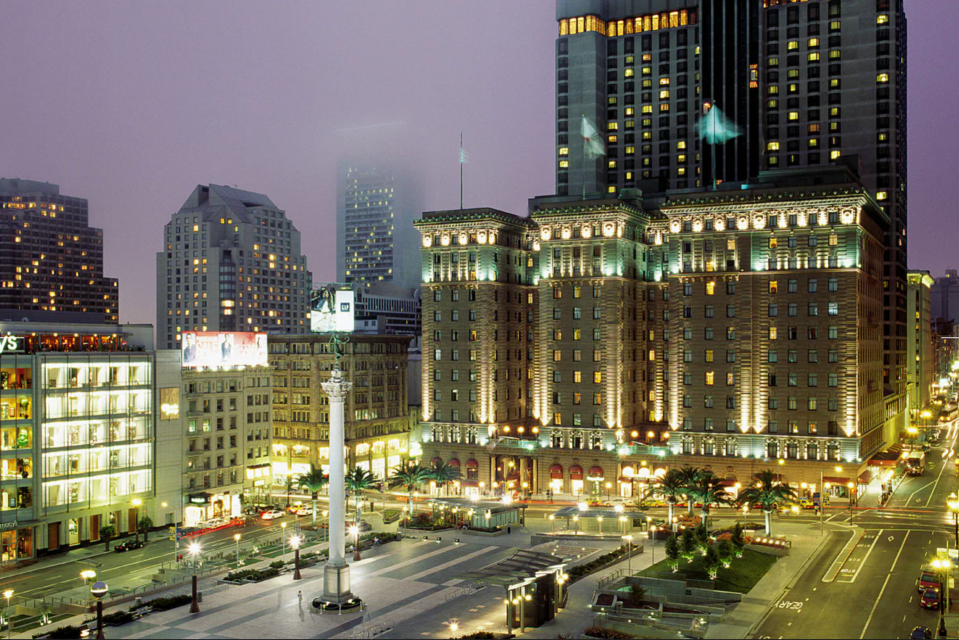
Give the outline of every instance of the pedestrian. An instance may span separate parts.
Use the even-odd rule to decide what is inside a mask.
[[[298,602],[299,606],[302,606],[303,595],[301,590],[299,591],[298,592]]]
[[[379,541],[378,537],[374,537],[373,546],[375,547],[379,546]]]
[[[507,534],[510,534],[511,532],[511,527],[508,523],[507,528]]]

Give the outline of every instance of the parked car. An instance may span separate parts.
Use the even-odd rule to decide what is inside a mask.
[[[311,509],[305,506],[299,506],[291,508],[290,512],[297,517],[301,517],[311,515],[312,512]]]
[[[278,519],[284,517],[285,513],[280,510],[275,509],[266,511],[261,514],[261,518],[264,520],[273,520]]]
[[[939,607],[940,596],[938,589],[929,588],[924,591],[919,602],[920,606],[927,609],[938,609]]]
[[[143,548],[144,544],[143,542],[135,540],[130,540],[119,544],[114,547],[114,551],[120,553],[132,550]]]
[[[918,626],[913,628],[909,636],[909,640],[929,640],[933,637],[932,630],[928,628]]]
[[[922,593],[929,589],[933,589],[938,590],[940,587],[938,576],[932,571],[923,570],[920,575],[918,582],[918,591]]]

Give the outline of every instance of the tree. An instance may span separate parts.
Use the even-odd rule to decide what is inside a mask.
[[[636,583],[630,584],[630,594],[629,598],[631,606],[634,608],[639,608],[644,600],[646,595],[646,589]]]
[[[720,561],[724,568],[729,568],[734,552],[733,546],[730,541],[724,539],[716,544],[716,550]]]
[[[110,551],[110,541],[114,538],[116,534],[116,530],[115,526],[111,525],[105,525],[100,527],[99,531],[100,537],[105,543],[105,547],[106,551]]]
[[[138,531],[143,534],[144,543],[148,541],[148,536],[149,530],[153,528],[154,524],[151,518],[147,515],[142,515],[139,520],[138,527]]]
[[[671,530],[675,531],[674,516],[675,506],[678,501],[678,497],[683,494],[685,486],[685,476],[681,470],[671,469],[661,478],[658,491],[666,497],[668,508],[668,524]]]
[[[683,530],[680,540],[680,549],[682,557],[688,562],[693,560],[697,547],[696,537],[693,530],[689,528]]]
[[[695,529],[694,532],[696,543],[701,554],[705,556],[710,545],[710,537],[705,522],[701,522]]]
[[[690,466],[685,466],[678,470],[679,476],[682,480],[683,489],[683,493],[687,495],[687,515],[691,517],[693,513],[693,502],[692,497],[689,493],[689,489],[696,481],[700,474],[700,469]]]
[[[359,520],[359,498],[363,491],[375,485],[375,479],[368,471],[358,466],[346,474],[345,481],[347,488],[351,491],[354,498],[355,516],[355,521]]]
[[[707,547],[705,555],[704,562],[711,580],[716,580],[721,563],[721,562],[718,554],[714,546],[711,545]]]
[[[461,477],[461,473],[459,468],[446,463],[441,462],[433,467],[430,471],[430,478],[435,481],[438,487],[445,487],[447,497],[448,495],[448,485],[453,482],[458,481]]]
[[[795,491],[792,487],[777,481],[777,475],[768,469],[755,474],[752,485],[740,492],[739,498],[740,504],[759,504],[765,515],[766,536],[771,536],[771,516],[777,505],[797,497]]]
[[[668,564],[673,572],[677,572],[681,553],[680,544],[676,534],[672,534],[667,540],[665,544],[665,552]]]
[[[742,525],[736,522],[730,542],[731,542],[734,549],[735,555],[738,559],[742,557],[744,548],[746,543],[744,535],[744,531]]]
[[[293,488],[297,483],[293,477],[291,472],[291,474],[287,475],[286,484],[287,509],[289,509],[291,500],[291,495]]]
[[[701,503],[702,524],[706,527],[711,505],[731,504],[732,500],[730,495],[721,487],[719,478],[711,472],[705,471],[698,474],[693,483],[689,486],[690,502],[694,501]]]
[[[400,466],[393,470],[393,475],[389,481],[390,488],[403,486],[408,493],[408,499],[409,513],[407,517],[407,523],[413,514],[413,497],[415,489],[418,485],[427,481],[432,477],[430,470],[421,466],[411,460],[407,460]]]
[[[309,473],[300,475],[297,481],[297,489],[303,491],[310,493],[312,502],[312,524],[315,531],[316,528],[317,510],[318,494],[328,482],[328,477],[323,474],[322,469],[317,468],[311,464],[311,468]]]

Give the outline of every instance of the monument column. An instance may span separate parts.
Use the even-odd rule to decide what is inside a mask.
[[[344,458],[345,438],[345,401],[353,383],[343,379],[339,368],[334,368],[331,379],[322,383],[323,390],[330,397],[329,469],[329,560],[325,568],[324,583],[324,592],[320,599],[327,604],[340,605],[357,600],[351,592],[350,570],[345,558],[345,462]]]

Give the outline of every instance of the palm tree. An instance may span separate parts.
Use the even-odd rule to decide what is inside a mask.
[[[701,503],[701,512],[703,525],[708,527],[707,523],[711,505],[731,504],[732,498],[725,489],[720,486],[720,479],[709,471],[702,471],[688,489],[690,496],[690,504],[695,500]]]
[[[311,464],[311,468],[309,473],[300,475],[296,483],[297,489],[310,493],[312,500],[312,520],[313,528],[316,529],[316,522],[318,494],[328,482],[328,477],[323,474],[322,469],[317,468]]]
[[[345,475],[345,483],[348,489],[352,492],[354,498],[355,518],[358,522],[359,516],[358,504],[361,493],[375,484],[375,478],[366,470],[358,466]]]
[[[776,476],[771,470],[767,469],[756,474],[752,485],[740,492],[738,500],[742,504],[759,504],[764,512],[765,518],[766,536],[771,536],[771,515],[777,504],[796,498],[795,490],[788,485],[777,481]]]
[[[665,496],[668,504],[668,523],[671,530],[675,531],[674,518],[674,514],[675,506],[678,501],[678,496],[683,493],[686,484],[684,474],[679,470],[673,469],[668,471],[661,479],[658,491]]]
[[[700,469],[690,466],[685,466],[677,471],[682,479],[682,483],[685,490],[684,493],[690,498],[688,489],[696,482],[697,478],[700,474]],[[691,499],[687,499],[687,515],[691,517],[693,513],[693,502]]]
[[[410,460],[408,460],[399,467],[393,470],[393,475],[389,480],[389,486],[392,487],[404,486],[408,493],[408,497],[409,513],[407,517],[407,523],[413,514],[413,496],[416,486],[431,479],[431,471]]]
[[[438,487],[445,487],[447,497],[448,495],[448,484],[454,482],[461,478],[461,473],[459,468],[446,463],[441,462],[433,467],[430,471],[431,478],[436,482]]]

